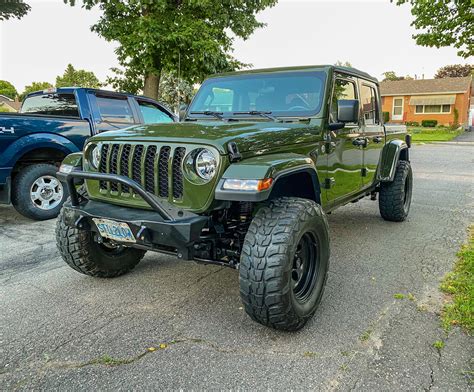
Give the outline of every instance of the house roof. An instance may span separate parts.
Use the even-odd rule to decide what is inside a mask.
[[[425,79],[415,80],[384,81],[380,82],[381,96],[402,95],[415,95],[449,93],[463,93],[469,90],[472,80],[472,76],[457,78]]]
[[[0,94],[0,102],[13,102],[14,100],[4,95]]]

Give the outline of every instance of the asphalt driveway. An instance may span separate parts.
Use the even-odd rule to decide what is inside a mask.
[[[313,320],[299,333],[277,332],[254,323],[245,314],[240,304],[237,272],[229,269],[178,262],[170,257],[149,253],[131,274],[111,280],[93,279],[75,272],[62,262],[55,247],[54,222],[30,222],[7,207],[0,208],[0,389],[110,390],[153,389],[201,389],[386,390],[468,390],[472,364],[472,341],[457,329],[446,336],[439,326],[438,312],[443,299],[438,290],[440,278],[451,269],[457,251],[466,238],[466,228],[474,219],[474,142],[464,143],[415,146],[411,153],[416,182],[409,221],[400,224],[385,222],[379,216],[377,203],[367,200],[341,208],[329,216],[332,255],[328,285],[320,308]],[[431,345],[437,340],[445,340],[445,347],[439,351]],[[396,299],[394,294],[410,294],[410,298]]]

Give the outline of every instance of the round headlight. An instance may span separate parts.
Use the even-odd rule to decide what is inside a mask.
[[[195,158],[195,169],[198,176],[207,181],[213,178],[216,173],[217,167],[217,160],[214,154],[210,150],[206,149],[202,149]]]
[[[100,144],[93,146],[90,152],[90,162],[92,166],[96,169],[100,168],[99,167],[101,156],[101,144]]]

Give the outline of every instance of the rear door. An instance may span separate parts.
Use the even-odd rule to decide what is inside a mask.
[[[359,121],[354,123],[346,123],[343,129],[335,131],[329,131],[329,135],[328,168],[326,182],[326,193],[329,205],[339,204],[350,198],[354,194],[360,192],[362,185],[361,172],[363,161],[363,156],[362,147],[357,145],[357,141],[362,137],[360,127]],[[337,122],[338,100],[349,99],[358,99],[358,87],[357,79],[353,77],[344,75],[336,75],[332,96],[330,114],[330,122]]]
[[[110,95],[98,93],[93,96],[92,104],[97,114],[95,117],[96,121],[95,126],[96,132],[100,133],[105,131],[121,129],[140,123],[138,113],[134,110],[133,101],[126,96],[115,95],[113,94]]]
[[[375,84],[367,81],[361,80],[360,85],[360,103],[362,114],[362,133],[367,141],[367,145],[363,149],[363,163],[362,176],[364,188],[369,187],[373,184],[382,149],[385,141],[385,134],[381,118],[379,97],[377,93],[377,88]]]

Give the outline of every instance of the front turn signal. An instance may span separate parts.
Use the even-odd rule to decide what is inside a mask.
[[[256,180],[249,180],[231,179],[227,179],[224,181],[223,188],[225,190],[243,191],[254,192],[260,192],[266,190],[270,188],[273,182],[273,178],[266,178],[268,179]]]

